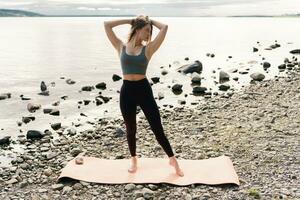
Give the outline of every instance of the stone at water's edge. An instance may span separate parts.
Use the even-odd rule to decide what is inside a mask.
[[[2,138],[0,138],[0,145],[6,145],[10,144],[10,140],[11,136],[6,136]]]
[[[293,49],[295,50],[291,50],[290,53],[295,54],[300,54],[300,49]]]
[[[200,74],[203,68],[202,63],[200,61],[196,60],[195,62],[191,64],[187,64],[182,66],[177,69],[178,72],[181,72],[185,74],[196,72]]]
[[[26,137],[27,135],[27,139],[36,140],[36,139],[40,139],[44,137],[44,134],[42,132],[35,130],[30,130],[28,131]]]

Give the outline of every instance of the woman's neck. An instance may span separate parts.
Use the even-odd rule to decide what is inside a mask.
[[[130,45],[135,47],[142,46],[143,45],[141,40],[137,39],[134,39],[130,42],[129,43]],[[134,44],[136,45],[133,45]]]

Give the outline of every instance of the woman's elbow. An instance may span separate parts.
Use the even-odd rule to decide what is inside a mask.
[[[109,26],[109,22],[108,21],[104,21],[103,23],[104,27],[108,27]]]
[[[166,32],[168,31],[168,25],[164,25],[162,29],[163,30]]]
[[[166,23],[163,27],[163,30],[164,28],[166,32],[168,29],[168,25]]]

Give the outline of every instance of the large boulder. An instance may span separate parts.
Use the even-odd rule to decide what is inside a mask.
[[[44,134],[42,132],[35,130],[29,130],[27,133],[26,137],[28,138],[26,139],[36,140],[40,139],[44,137]]]
[[[259,73],[255,72],[257,73],[252,73],[250,76],[253,80],[258,81],[262,81],[265,77],[265,75],[261,73]]]
[[[219,73],[219,82],[223,82],[228,81],[230,77],[229,74],[224,71],[221,70]]]
[[[291,50],[290,53],[293,54],[300,54],[300,49],[293,49],[295,50]]]
[[[11,136],[6,136],[2,138],[0,138],[0,145],[9,145],[10,144],[10,140]]]
[[[194,63],[190,64],[186,64],[178,68],[177,71],[185,74],[196,72],[200,74],[201,73],[203,68],[202,63],[198,60],[197,59]]]

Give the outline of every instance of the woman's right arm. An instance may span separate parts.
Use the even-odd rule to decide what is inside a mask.
[[[121,48],[123,44],[123,43],[115,34],[113,30],[113,27],[124,24],[131,24],[131,19],[120,19],[122,20],[118,20],[104,21],[104,25],[105,31],[107,35],[107,36],[114,47],[119,53]]]

